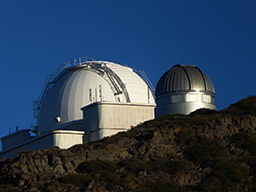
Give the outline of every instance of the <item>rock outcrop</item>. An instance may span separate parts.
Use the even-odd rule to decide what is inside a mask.
[[[256,112],[255,97],[251,97],[230,106],[228,109],[218,112],[207,110],[199,110],[187,116],[181,115],[174,115],[166,116],[141,124],[127,132],[123,132],[97,142],[74,146],[66,150],[62,150],[56,147],[38,151],[29,151],[21,152],[18,157],[8,159],[0,158],[0,191],[252,191],[256,189]]]

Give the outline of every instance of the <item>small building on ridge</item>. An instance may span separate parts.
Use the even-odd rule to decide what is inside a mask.
[[[156,102],[157,106],[155,110],[156,119],[157,118],[163,115],[174,114],[183,114],[187,115],[192,112],[198,109],[203,108],[211,109],[216,110],[215,99],[215,89],[212,82],[208,76],[202,71],[197,67],[193,65],[176,65],[162,75],[157,84],[156,89]]]

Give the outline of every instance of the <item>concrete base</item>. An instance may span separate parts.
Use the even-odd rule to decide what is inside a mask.
[[[135,126],[145,121],[150,120],[155,118],[154,109],[156,105],[150,104],[128,103],[101,102],[97,102],[82,108],[83,112],[83,116],[85,127],[86,132],[89,136],[85,142],[85,143],[102,139],[102,138],[113,135],[121,131],[125,131],[129,130],[133,126]]]
[[[57,146],[62,149],[66,149],[76,144],[82,144],[83,142],[84,131],[79,131],[59,130],[55,130],[50,132],[43,135],[41,135],[27,141],[17,145],[14,147],[10,148],[7,150],[3,150],[0,154],[0,156],[2,156],[6,158],[10,158],[18,155],[18,152],[30,150],[38,150],[48,148],[55,146]]]
[[[26,150],[38,150],[55,146],[57,146],[62,149],[66,149],[74,145],[79,144],[87,143],[91,141],[96,141],[101,139],[105,137],[111,136],[120,132],[129,130],[131,127],[148,120],[154,119],[155,116],[154,111],[155,105],[153,104],[124,103],[109,102],[97,102],[82,108],[83,112],[83,119],[76,121],[70,122],[67,124],[63,124],[63,128],[59,130],[55,130],[47,132],[39,136],[32,138],[29,134],[29,130],[23,130],[13,134],[7,136],[2,138],[4,148],[0,155],[9,158],[18,155],[18,152]],[[20,142],[14,142],[17,138]]]

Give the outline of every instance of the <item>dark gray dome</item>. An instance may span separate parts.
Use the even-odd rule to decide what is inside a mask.
[[[156,97],[160,96],[161,95],[169,93],[188,92],[209,92],[209,94],[213,95],[215,94],[215,90],[213,85],[212,82],[208,76],[197,67],[193,65],[176,65],[173,67],[163,75],[162,76],[158,82],[156,88]]]

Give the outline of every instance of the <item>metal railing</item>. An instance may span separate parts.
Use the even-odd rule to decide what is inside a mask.
[[[37,109],[39,110],[43,100],[51,87],[54,81],[55,81],[65,73],[68,68],[77,66],[81,65],[81,64],[89,61],[93,61],[93,59],[88,57],[81,57],[79,58],[71,59],[66,61],[55,70],[51,75],[47,76],[46,80],[45,81],[42,89],[37,100]]]
[[[141,77],[148,86],[152,93],[155,98],[155,89],[153,85],[147,76],[144,71],[140,70],[137,70],[133,69],[133,71]]]
[[[93,61],[93,59],[88,57],[79,57],[81,58],[77,58],[71,59],[66,61],[55,70],[50,76],[51,76],[51,80],[53,81],[58,76],[64,71],[68,68],[77,66],[81,65],[81,64],[89,61]]]

